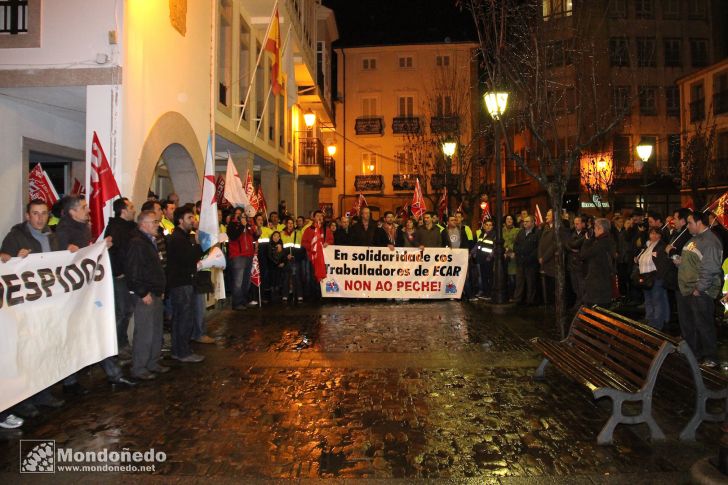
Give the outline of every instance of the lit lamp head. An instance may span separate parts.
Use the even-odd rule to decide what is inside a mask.
[[[596,164],[597,170],[602,171],[606,170],[607,168],[607,163],[602,157]]]
[[[457,146],[456,142],[451,140],[446,140],[448,141],[443,142],[442,147],[443,153],[448,157],[452,157],[454,154]]]
[[[327,152],[330,157],[332,157],[336,154],[337,148],[334,142],[332,141],[331,140],[327,146]]]
[[[652,145],[644,143],[642,143],[636,147],[637,153],[640,158],[643,162],[647,162],[651,156],[653,149]]]
[[[484,98],[487,110],[490,115],[494,120],[498,120],[502,116],[506,109],[509,95],[507,92],[489,91],[484,94]]]
[[[309,108],[306,113],[303,114],[305,126],[309,129],[311,129],[315,123],[316,119],[316,114]]]

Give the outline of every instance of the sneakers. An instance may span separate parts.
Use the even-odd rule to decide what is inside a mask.
[[[297,302],[300,303],[304,302],[303,301],[303,297],[298,296],[300,297],[297,298]]]
[[[210,344],[215,343],[215,339],[209,336],[205,335],[202,336],[196,339],[193,339],[194,341],[195,342],[203,344]]]
[[[4,420],[0,422],[0,428],[9,429],[15,429],[21,427],[25,421],[23,419],[12,414],[9,414]]]
[[[201,362],[205,360],[205,357],[201,355],[193,353],[185,357],[172,356],[172,358],[181,362],[186,363],[197,363]]]
[[[287,296],[283,296],[282,299],[283,302],[287,302],[288,301],[288,297]]]
[[[144,381],[148,381],[156,379],[156,374],[152,373],[147,370],[145,369],[141,371],[136,373],[132,373],[132,377],[135,379],[144,380]]]
[[[249,302],[248,305],[249,306],[251,307],[258,306],[258,301],[254,300],[253,300]]]
[[[703,367],[711,368],[715,368],[718,366],[718,362],[715,361],[711,359],[706,358],[701,361],[700,365]]]
[[[147,368],[150,372],[155,373],[166,373],[170,371],[171,369],[170,367],[161,365],[162,364],[158,364],[155,366]]]

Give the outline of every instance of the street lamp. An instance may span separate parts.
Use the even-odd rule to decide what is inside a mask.
[[[305,125],[309,130],[312,128],[315,123],[316,119],[316,114],[309,108],[303,116]]]
[[[485,93],[484,99],[488,112],[493,120],[494,126],[494,144],[496,167],[496,177],[495,184],[496,196],[495,219],[494,272],[494,288],[492,300],[494,304],[502,304],[506,302],[506,289],[504,283],[504,263],[503,259],[504,251],[502,228],[503,212],[502,185],[502,169],[499,125],[498,121],[504,113],[507,107],[509,93],[501,91],[490,91]]]
[[[636,148],[637,153],[641,160],[645,163],[648,161],[652,154],[653,149],[652,145],[642,142]]]
[[[442,147],[444,155],[448,157],[453,157],[457,145],[455,141],[448,140],[448,141],[443,142]]]
[[[332,141],[331,140],[327,146],[327,152],[329,156],[333,158],[336,153],[337,149],[337,148],[336,144]]]

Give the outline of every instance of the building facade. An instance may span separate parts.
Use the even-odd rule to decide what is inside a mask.
[[[429,43],[425,44],[349,47],[337,49],[338,77],[337,130],[334,134],[335,144],[343,153],[336,165],[336,186],[321,190],[321,202],[332,204],[335,215],[343,214],[350,210],[359,194],[363,194],[376,217],[389,209],[394,211],[411,202],[416,178],[420,181],[429,208],[433,208],[446,183],[453,195],[470,187],[473,162],[477,157],[477,137],[473,136],[478,114],[477,43]],[[443,141],[453,141],[457,147],[452,157],[443,156],[442,145]],[[454,195],[450,205],[458,204]]]
[[[0,229],[6,231],[21,218],[28,195],[28,172],[38,161],[47,169],[59,193],[69,193],[75,179],[88,187],[91,138],[96,131],[111,165],[122,193],[141,205],[150,190],[162,197],[175,190],[185,203],[199,200],[205,148],[209,137],[215,141],[218,171],[224,175],[228,152],[242,174],[251,169],[270,203],[286,197],[289,210],[306,211],[315,208],[318,188],[324,183],[323,167],[310,169],[311,175],[298,177],[299,153],[296,149],[304,111],[313,110],[324,123],[333,128],[331,97],[319,83],[330,78],[331,43],[338,37],[332,12],[315,0],[289,0],[277,2],[281,36],[283,91],[269,96],[272,56],[261,50],[273,13],[274,0],[128,0],[121,2],[110,0],[26,1],[0,2],[4,21],[0,35],[0,117],[4,122],[0,140],[0,164],[10,189],[0,195],[5,210],[0,217]],[[248,94],[246,113],[239,124],[241,107]],[[320,123],[313,126],[310,136],[319,137]]]

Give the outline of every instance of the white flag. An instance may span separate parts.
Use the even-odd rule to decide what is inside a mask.
[[[207,251],[209,248],[218,243],[218,235],[220,231],[217,208],[216,189],[216,184],[214,170],[214,158],[212,152],[212,142],[209,136],[205,161],[205,169],[202,192],[198,236],[201,247],[203,251]]]
[[[229,155],[227,166],[225,181],[224,197],[233,207],[241,207],[244,209],[251,205],[249,200],[242,186],[242,182],[230,156]]]

